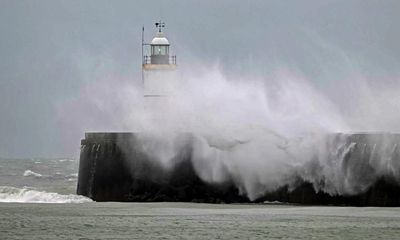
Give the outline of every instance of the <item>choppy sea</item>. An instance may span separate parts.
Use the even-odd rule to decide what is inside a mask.
[[[97,203],[75,194],[77,181],[78,161],[74,159],[0,159],[0,239],[364,239],[400,239],[400,209],[396,208],[311,206],[300,206],[274,203],[258,204],[214,204],[175,203]]]

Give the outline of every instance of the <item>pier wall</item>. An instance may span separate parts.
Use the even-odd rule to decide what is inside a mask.
[[[343,146],[330,146],[337,150],[333,155],[342,154],[341,167],[344,173],[356,177],[358,181],[373,181],[372,185],[356,194],[329,194],[317,188],[306,180],[299,178],[296,186],[284,186],[272,192],[267,192],[261,197],[252,201],[239,192],[232,180],[217,184],[208,183],[200,179],[196,173],[191,160],[191,134],[181,134],[179,141],[179,150],[174,157],[173,166],[165,166],[151,158],[148,153],[148,145],[144,144],[144,137],[137,133],[87,133],[81,143],[81,149],[77,193],[91,198],[96,201],[136,201],[145,202],[166,201],[223,203],[257,202],[274,201],[303,204],[322,205],[384,206],[400,206],[400,186],[398,177],[400,170],[400,150],[398,146],[400,142],[400,134],[332,134],[329,141],[329,145],[342,144]],[[384,162],[391,164],[383,174],[377,173],[375,158],[386,158]]]
[[[176,160],[174,165],[171,169],[167,169],[158,162],[153,160],[144,153],[143,138],[140,134],[130,133],[87,133],[81,144],[80,162],[78,180],[77,194],[86,196],[96,201],[133,201],[146,202],[169,201],[192,202],[207,202],[211,203],[228,202],[248,202],[248,199],[244,196],[239,195],[238,190],[229,182],[216,185],[207,183],[201,180],[194,171],[192,163],[190,160],[190,146],[183,146],[180,152],[175,156]],[[190,135],[182,135],[183,142],[186,142],[186,138],[190,138]]]

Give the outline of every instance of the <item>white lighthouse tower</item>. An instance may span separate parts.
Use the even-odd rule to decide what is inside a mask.
[[[144,37],[142,34],[142,48],[143,60],[142,64],[143,82],[144,97],[146,102],[150,102],[161,101],[155,99],[163,98],[167,98],[172,96],[177,83],[177,77],[175,73],[176,67],[176,56],[170,54],[170,44],[168,40],[165,36],[163,30],[166,24],[160,21],[155,24],[157,31],[155,36],[150,43],[144,43]],[[149,46],[151,48],[145,48],[145,46]],[[146,55],[144,50],[148,50]],[[148,54],[150,49],[150,56]]]

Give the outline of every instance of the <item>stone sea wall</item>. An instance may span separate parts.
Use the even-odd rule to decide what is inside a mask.
[[[400,172],[400,150],[398,146],[400,142],[400,134],[331,134],[329,142],[330,148],[336,149],[333,154],[341,155],[340,169],[344,171],[344,176],[350,176],[360,182],[373,182],[373,184],[355,194],[328,194],[306,180],[299,178],[295,187],[291,186],[284,186],[272,192],[267,192],[260,198],[250,201],[245,195],[241,194],[232,181],[216,184],[208,183],[200,179],[197,175],[191,161],[191,134],[182,134],[182,143],[174,156],[173,165],[167,167],[151,159],[144,148],[142,136],[136,133],[87,133],[81,143],[81,149],[77,193],[91,198],[96,201],[137,201],[144,202],[167,201],[221,203],[237,203],[275,201],[300,204],[325,205],[383,206],[400,206],[400,186],[398,177]],[[376,166],[384,163],[388,166]],[[375,160],[385,158],[382,162]]]

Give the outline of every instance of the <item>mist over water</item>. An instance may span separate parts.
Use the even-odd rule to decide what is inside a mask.
[[[109,75],[92,84],[84,85],[80,97],[63,105],[63,111],[71,109],[80,112],[80,118],[71,120],[65,117],[65,124],[81,128],[81,132],[86,131],[125,131],[146,133],[142,149],[153,159],[169,170],[175,163],[175,157],[185,145],[179,137],[181,133],[193,134],[191,160],[199,177],[205,181],[215,183],[233,181],[240,191],[251,199],[259,197],[267,191],[271,191],[283,186],[295,187],[299,180],[312,182],[316,190],[334,194],[353,194],[361,192],[374,183],[377,178],[386,174],[385,169],[394,168],[390,158],[377,154],[369,161],[376,169],[369,178],[357,177],[364,165],[346,169],[343,158],[346,152],[353,150],[354,146],[345,144],[345,139],[333,139],[331,134],[376,131],[398,131],[400,125],[398,120],[400,111],[398,91],[400,86],[394,79],[381,85],[373,84],[359,76],[343,81],[339,79],[335,90],[331,88],[329,92],[337,92],[334,96],[315,85],[313,81],[297,71],[281,68],[268,75],[229,77],[217,66],[203,66],[196,64],[196,69],[184,68],[179,69],[179,78],[159,80],[173,85],[174,92],[167,98],[154,105],[143,98],[141,86],[132,84],[129,80],[113,84],[114,78]]]

